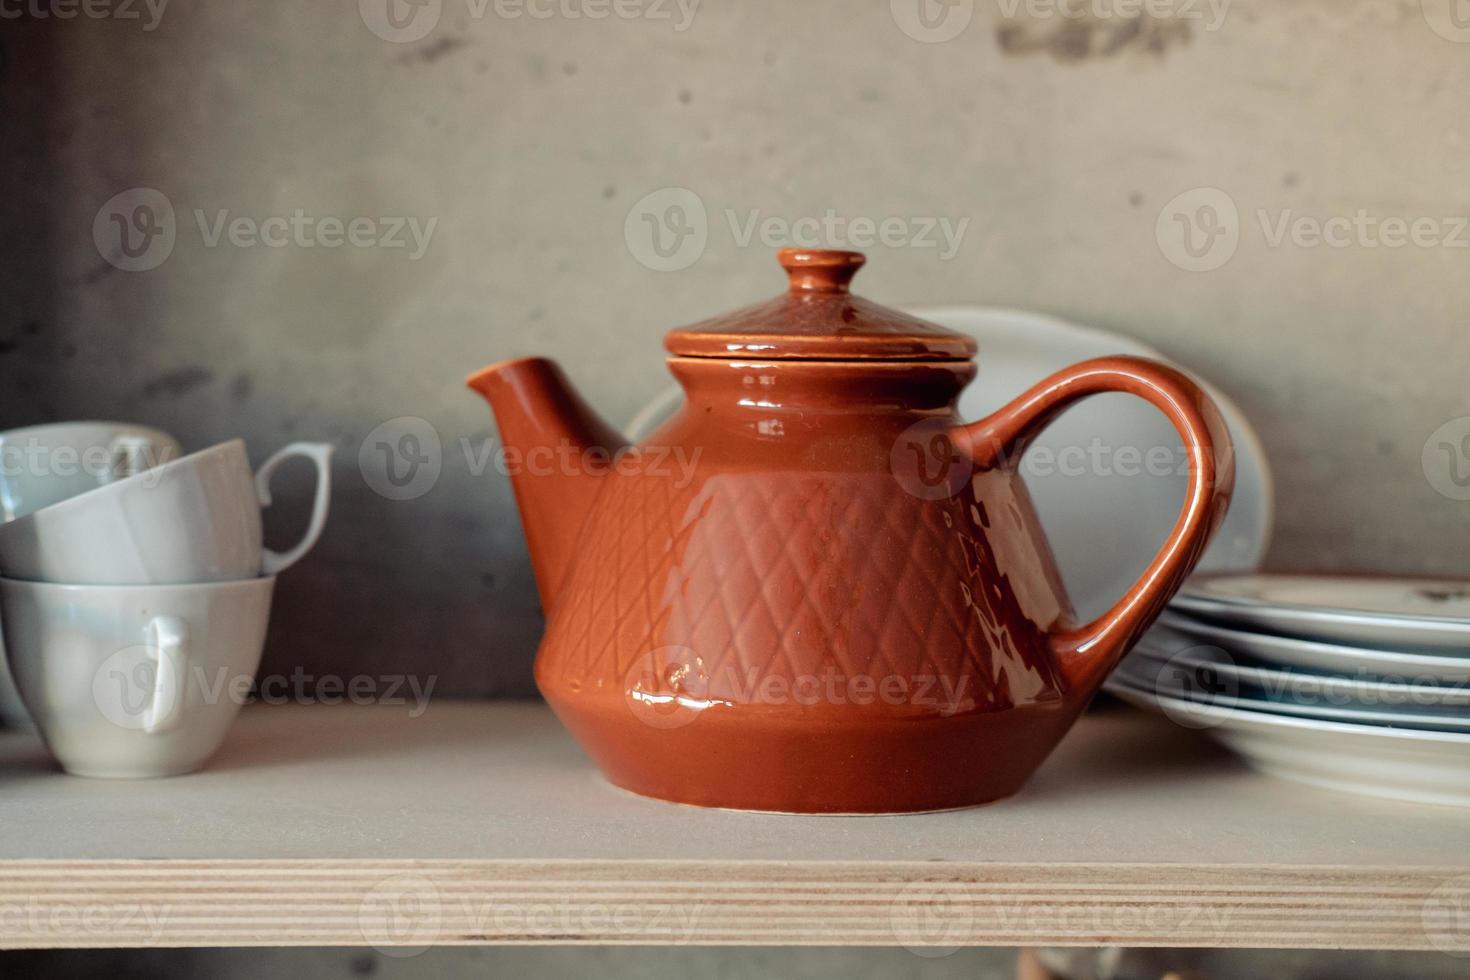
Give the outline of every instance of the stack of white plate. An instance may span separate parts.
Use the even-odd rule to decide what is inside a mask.
[[[1127,701],[1162,712],[1181,725],[1204,730],[1240,754],[1252,767],[1297,781],[1350,792],[1423,802],[1470,806],[1470,583],[1420,579],[1251,574],[1208,577],[1191,582],[1108,681],[1108,690]]]

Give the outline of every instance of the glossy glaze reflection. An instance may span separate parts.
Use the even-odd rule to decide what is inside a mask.
[[[986,802],[1013,793],[1055,745],[1133,639],[1147,626],[1198,558],[1228,499],[1230,476],[1225,428],[1203,394],[1177,371],[1137,359],[1107,359],[1064,371],[989,418],[967,426],[954,416],[953,401],[976,372],[965,345],[942,328],[846,298],[846,282],[862,261],[848,252],[782,254],[792,282],[788,296],[669,335],[670,368],[687,393],[684,410],[637,447],[628,447],[569,391],[558,368],[537,358],[493,365],[470,379],[494,407],[506,445],[522,452],[554,446],[577,465],[512,473],[548,621],[536,664],[537,685],[610,780],[635,792],[692,804],[799,812],[885,812],[942,809]],[[1182,430],[1194,465],[1195,482],[1175,533],[1144,580],[1102,621],[1077,625],[1016,465],[1026,439],[1075,398],[1103,390],[1132,390],[1163,408]],[[785,355],[758,359],[701,355],[758,343]]]

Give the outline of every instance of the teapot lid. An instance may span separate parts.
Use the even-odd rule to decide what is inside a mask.
[[[667,333],[664,346],[674,355],[695,357],[830,360],[968,360],[977,352],[974,338],[883,306],[849,293],[849,282],[866,260],[862,252],[787,248],[777,255],[790,280],[789,291],[773,299]]]

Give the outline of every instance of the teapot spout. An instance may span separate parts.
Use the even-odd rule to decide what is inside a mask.
[[[582,400],[556,364],[544,358],[524,358],[495,363],[471,375],[466,383],[488,401],[497,421],[543,607],[550,611],[577,545],[580,531],[614,456],[629,444]]]

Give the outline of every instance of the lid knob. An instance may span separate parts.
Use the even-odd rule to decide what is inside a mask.
[[[749,359],[827,361],[969,361],[977,349],[973,337],[882,306],[849,292],[849,283],[866,259],[860,252],[831,249],[790,248],[779,251],[777,258],[790,279],[790,288],[774,298],[667,333],[664,346],[676,357],[720,358],[748,365]]]
[[[807,249],[787,248],[779,251],[778,260],[788,274],[791,292],[831,292],[846,293],[851,279],[865,262],[865,256],[859,252],[825,249]]]

